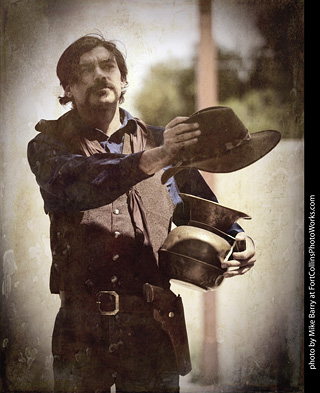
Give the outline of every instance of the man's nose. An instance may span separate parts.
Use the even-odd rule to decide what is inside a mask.
[[[106,79],[106,75],[103,70],[102,70],[100,66],[96,66],[94,70],[94,78],[95,80],[104,79],[102,78]]]

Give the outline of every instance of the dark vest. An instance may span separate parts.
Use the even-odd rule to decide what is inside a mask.
[[[160,182],[161,172],[139,183],[133,189],[122,195],[111,204],[84,211],[72,212],[49,212],[50,222],[50,232],[52,256],[52,263],[50,279],[50,289],[53,294],[61,291],[80,292],[87,291],[93,293],[103,290],[115,290],[119,293],[141,294],[144,282],[169,288],[168,279],[162,276],[157,264],[157,252],[169,232],[174,206],[166,187]],[[51,122],[51,126],[58,128],[59,136],[64,135],[64,142],[71,153],[81,153],[87,156],[103,150],[98,141],[87,140],[74,126],[68,117],[64,116],[64,121]],[[157,144],[150,128],[138,119],[138,133],[125,138],[123,154],[135,153],[137,148],[136,138],[143,142],[144,150],[156,147]],[[134,215],[130,206],[130,195],[133,191],[138,194],[143,203],[143,211],[146,218],[150,241],[146,242],[145,236],[137,228]]]

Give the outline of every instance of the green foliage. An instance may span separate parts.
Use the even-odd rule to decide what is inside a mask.
[[[219,101],[223,101],[228,99],[231,97],[241,97],[246,90],[248,81],[245,78],[241,80],[240,76],[246,69],[240,56],[226,50],[218,49],[218,91]]]
[[[146,122],[150,124],[165,126],[170,121],[177,116],[188,116],[195,111],[195,80],[193,68],[182,67],[179,63],[171,63],[163,63],[155,65],[150,71],[144,81],[142,90],[138,95],[136,99],[136,109],[140,114],[142,119]]]
[[[219,71],[219,93],[221,97],[219,104],[231,107],[251,132],[267,129],[275,129],[281,132],[283,138],[301,138],[303,134],[303,111],[295,89],[288,91],[288,85],[285,91],[282,87],[277,89],[275,73],[266,72],[266,77],[259,77],[265,82],[257,83],[256,79],[252,78],[244,84],[233,70],[226,67]],[[136,107],[142,119],[150,124],[165,126],[170,121],[177,116],[188,116],[195,111],[195,76],[193,67],[186,68],[177,63],[162,63],[154,66],[146,78],[142,89],[136,100]],[[272,73],[272,82],[267,80]],[[265,64],[270,65],[269,60]]]
[[[250,133],[268,129],[274,129],[280,131],[282,135],[282,138],[300,138],[303,134],[303,119],[301,119],[296,114],[294,105],[288,101],[283,102],[279,95],[274,89],[264,89],[262,90],[253,90],[246,93],[241,99],[235,98],[231,98],[221,103],[221,105],[225,105],[231,107],[248,129]]]
[[[257,23],[265,39],[266,45],[256,53],[251,69],[247,69],[242,58],[233,53],[218,50],[218,71],[219,103],[233,108],[236,113],[248,128],[252,132],[264,129],[276,129],[282,132],[282,138],[302,138],[304,128],[304,74],[303,45],[304,41],[303,0],[285,0],[273,2],[253,2],[252,7],[257,16]],[[155,65],[148,74],[143,87],[136,101],[136,107],[142,119],[151,124],[164,126],[176,116],[188,116],[196,110],[195,105],[196,98],[195,63],[188,67],[172,62]],[[245,74],[246,78],[239,78]]]

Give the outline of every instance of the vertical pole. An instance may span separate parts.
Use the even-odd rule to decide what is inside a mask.
[[[214,40],[212,34],[212,0],[199,0],[199,15],[200,39],[198,55],[197,74],[197,110],[210,106],[217,105],[218,99],[217,61],[216,58],[216,53]]]
[[[212,33],[212,0],[198,0],[199,14],[200,39],[199,48],[197,70],[197,110],[210,106],[215,106],[218,102],[217,58],[215,45]],[[202,381],[210,384],[217,381],[218,371],[218,362],[216,332],[216,301],[215,292],[206,292],[203,297],[204,319],[204,335],[202,355],[201,376]],[[214,177],[212,173],[202,173],[209,186],[213,189]]]
[[[217,65],[217,60],[216,49],[212,33],[212,0],[198,0],[199,18],[200,40],[198,49],[197,68],[197,97],[196,102],[197,106],[197,110],[203,109],[203,108],[217,105],[218,101],[218,88]],[[213,175],[208,173],[201,173],[211,188],[213,187]]]

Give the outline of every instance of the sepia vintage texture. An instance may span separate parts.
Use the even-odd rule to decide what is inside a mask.
[[[51,338],[54,320],[60,303],[58,296],[49,293],[49,273],[51,260],[49,236],[49,221],[43,210],[43,204],[38,187],[28,165],[26,154],[27,144],[36,134],[34,127],[40,118],[55,119],[65,111],[58,103],[57,97],[61,92],[55,73],[55,68],[58,58],[67,45],[80,36],[98,29],[109,38],[116,38],[123,42],[128,50],[129,75],[132,89],[139,87],[137,64],[141,61],[146,63],[158,55],[158,45],[163,44],[162,35],[166,27],[160,24],[147,25],[135,16],[139,14],[138,1],[131,1],[133,11],[127,7],[125,1],[86,1],[2,0],[1,113],[0,155],[1,159],[1,236],[2,292],[0,341],[2,382],[1,389],[9,391],[31,391],[44,392],[52,390],[52,371]],[[303,327],[302,323],[303,293],[303,141],[283,140],[270,154],[251,166],[235,173],[213,176],[214,188],[221,204],[249,213],[253,220],[240,223],[256,243],[258,258],[256,265],[247,275],[226,280],[217,292],[206,294],[192,291],[175,284],[172,289],[183,296],[193,360],[193,376],[198,377],[206,366],[202,362],[204,313],[214,313],[216,324],[209,338],[217,353],[217,383],[229,385],[251,385],[271,387],[277,385],[298,386],[301,380],[301,353],[303,345]],[[173,19],[183,15],[185,25],[192,25],[194,12],[193,1],[179,2],[164,1],[175,34],[179,30]],[[215,309],[203,309],[203,296],[214,296]],[[133,112],[133,100],[128,91],[125,108]],[[172,3],[182,6],[175,15],[171,10]],[[151,32],[157,32],[156,39],[150,39]],[[186,10],[186,4],[191,5],[190,11]]]

